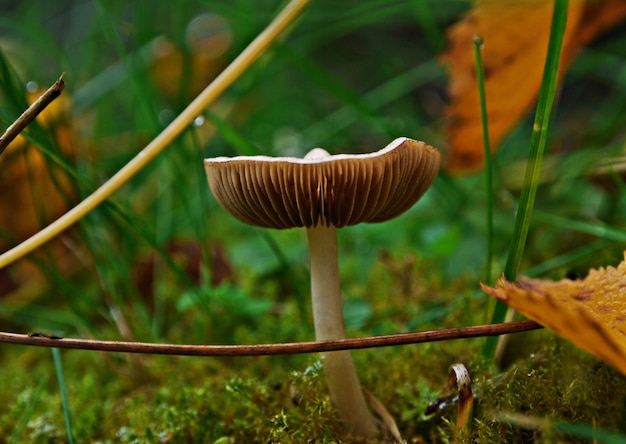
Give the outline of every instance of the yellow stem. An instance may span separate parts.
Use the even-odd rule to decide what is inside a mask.
[[[34,250],[50,240],[74,224],[99,205],[140,171],[185,130],[199,114],[210,105],[244,72],[255,62],[276,39],[302,12],[311,0],[292,0],[256,39],[167,127],[129,162],[112,177],[89,196],[68,212],[51,224],[20,244],[0,256],[0,269],[6,266]]]

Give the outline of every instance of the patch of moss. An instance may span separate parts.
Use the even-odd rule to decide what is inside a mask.
[[[136,364],[122,360],[117,366],[105,365],[101,354],[66,350],[63,357],[75,437],[80,441],[113,442],[352,442],[351,438],[343,435],[327,394],[322,372],[315,366],[316,356],[302,357],[311,365],[296,370],[283,368],[280,357],[267,358],[273,370],[263,376],[254,362],[257,358],[240,358],[225,365],[218,359],[143,356],[143,366],[150,370],[151,378],[125,378],[124,372],[143,371]],[[500,414],[513,412],[571,422],[592,424],[601,429],[620,430],[626,413],[626,387],[623,376],[570,344],[544,332],[535,336],[536,354],[520,359],[505,372],[497,373],[478,359],[481,341],[457,341],[357,351],[354,355],[363,383],[391,412],[408,442],[453,442],[458,433],[454,424],[456,414],[454,405],[431,417],[424,416],[425,406],[436,398],[445,385],[450,364],[463,360],[471,371],[476,398],[473,425],[468,439],[474,442],[554,442],[554,432],[527,430],[501,421]],[[4,352],[5,358],[28,362],[28,369],[10,365],[2,372],[5,385],[0,400],[6,407],[0,415],[0,436],[7,442],[24,420],[19,442],[64,442],[65,430],[50,354],[47,350],[26,350],[16,347]],[[40,381],[44,381],[42,389],[37,393]],[[581,442],[572,437],[567,442]]]
[[[224,444],[237,442],[326,443],[354,442],[354,438],[343,434],[328,395],[317,355],[306,355],[241,358],[211,358],[125,355],[65,350],[62,356],[75,438],[80,442],[203,442]],[[482,339],[461,340],[354,351],[353,356],[363,385],[390,411],[407,443],[442,442],[510,443],[535,442],[584,442],[575,436],[565,437],[547,429],[527,429],[506,422],[501,415],[511,413],[575,423],[583,423],[609,430],[623,430],[626,416],[626,385],[621,374],[545,330],[513,336],[504,372],[497,372],[481,358]],[[425,276],[416,258],[387,258],[389,268],[375,268],[359,294],[351,289],[348,297],[359,297],[371,306],[371,314],[350,331],[351,337],[483,323],[485,302],[463,280],[443,286],[436,275]],[[14,346],[0,348],[3,372],[3,388],[0,399],[0,442],[66,442],[66,433],[52,357],[49,350]],[[225,325],[236,326],[229,339],[235,343],[275,342],[312,339],[313,333],[302,328],[294,303],[281,302],[280,309],[237,323],[234,317]],[[446,384],[451,363],[463,362],[471,373],[476,400],[471,430],[464,434],[455,429],[456,405],[425,417],[426,406],[437,398]],[[187,315],[171,342],[212,342],[190,328],[202,321]],[[99,337],[116,337],[110,327],[99,332]],[[227,332],[215,325],[211,326],[219,338]],[[256,292],[243,288],[250,295]]]
[[[589,442],[574,436],[564,436],[548,429],[526,429],[506,422],[502,416],[511,413],[526,415],[530,417],[588,425],[598,429],[613,430],[623,430],[623,420],[626,413],[626,386],[624,376],[617,371],[565,341],[553,336],[548,332],[542,332],[541,342],[537,342],[537,352],[519,361],[502,374],[493,374],[477,368],[474,378],[478,396],[475,406],[475,420],[471,435],[473,442],[493,443],[498,442],[516,443],[529,442]]]

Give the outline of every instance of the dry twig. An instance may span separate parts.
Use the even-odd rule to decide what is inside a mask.
[[[65,86],[65,83],[63,79],[64,74],[61,74],[60,78],[43,94],[31,105],[26,109],[14,123],[10,125],[0,137],[0,156],[4,151],[12,140],[14,140],[26,127],[31,122],[53,101],[61,94]]]
[[[251,356],[297,354],[382,347],[459,339],[463,339],[514,333],[543,328],[540,324],[533,321],[522,321],[498,324],[494,324],[417,332],[348,339],[291,343],[244,345],[185,345],[79,339],[65,338],[46,335],[42,333],[20,334],[0,332],[0,343],[8,343],[35,346],[115,352],[171,355],[190,356]]]

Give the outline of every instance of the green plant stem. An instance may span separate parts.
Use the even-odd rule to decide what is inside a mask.
[[[154,139],[127,164],[110,179],[88,197],[60,218],[25,241],[0,256],[0,268],[3,268],[47,242],[74,224],[99,205],[120,188],[140,171],[168,146],[210,105],[238,78],[252,65],[301,13],[311,0],[292,0],[270,24],[205,90]]]
[[[70,417],[69,406],[66,387],[63,372],[59,348],[51,348],[52,353],[60,391],[65,422],[68,439],[68,443],[73,444],[74,442],[73,435]]]
[[[486,244],[487,248],[487,255],[485,267],[485,283],[491,283],[493,255],[493,202],[494,198],[493,193],[493,171],[489,133],[485,86],[484,67],[482,59],[481,52],[484,42],[480,36],[474,36],[473,41],[474,54],[476,65],[476,70],[483,137],[483,141],[485,165],[485,180],[487,204],[486,216],[487,232]]]
[[[547,139],[550,117],[556,93],[558,67],[567,17],[568,0],[555,0],[549,42],[543,76],[533,128],[527,165],[524,180],[524,185],[520,196],[512,241],[504,271],[505,278],[510,281],[514,281],[521,263],[530,223],[540,174],[542,161]],[[499,300],[495,307],[491,322],[498,323],[503,321],[507,312],[507,306]],[[488,358],[494,358],[498,339],[488,338],[483,351]]]

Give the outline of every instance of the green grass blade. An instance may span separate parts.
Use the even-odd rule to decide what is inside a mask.
[[[562,436],[569,436],[587,439],[595,443],[612,444],[620,444],[625,442],[626,438],[624,434],[607,430],[598,429],[595,425],[575,423],[559,421],[554,421],[552,424],[553,430]]]
[[[148,124],[154,132],[159,130],[159,126],[158,118],[153,108],[150,104],[150,100],[152,95],[149,89],[149,82],[145,82],[139,69],[133,65],[133,57],[126,49],[120,32],[115,26],[119,26],[107,8],[108,4],[102,1],[96,1],[95,4],[98,12],[100,24],[103,28],[108,36],[129,77],[131,90],[138,104],[136,115],[137,120]]]
[[[544,71],[533,128],[527,165],[524,180],[524,184],[519,201],[511,248],[508,255],[504,273],[505,277],[510,281],[515,280],[523,254],[533,209],[547,137],[550,117],[556,92],[558,67],[567,17],[568,0],[555,0],[548,49]],[[507,312],[507,307],[503,302],[497,301],[492,318],[492,323],[499,323],[504,320]],[[498,337],[489,337],[485,345],[484,355],[492,358],[495,353]]]
[[[381,120],[378,112],[364,100],[361,94],[355,91],[349,86],[332,74],[321,65],[292,49],[285,46],[277,46],[276,51],[277,55],[284,61],[289,63],[303,74],[311,83],[320,87],[334,97],[340,103],[350,107],[356,113],[376,131],[386,137],[395,137],[392,130]]]
[[[66,387],[63,372],[59,348],[51,348],[52,353],[58,380],[62,403],[65,422],[67,432],[68,436],[68,443],[73,444],[74,442],[73,435],[70,417],[69,406]]]
[[[445,48],[446,38],[440,27],[437,26],[437,20],[430,4],[421,0],[413,0],[410,4],[413,10],[413,15],[425,36],[425,38],[436,51],[440,52]]]
[[[524,273],[528,277],[539,276],[557,268],[566,266],[598,253],[610,244],[606,240],[602,239],[589,244],[587,244],[561,255],[552,258],[542,263],[526,269]]]
[[[491,283],[493,254],[493,169],[491,156],[486,99],[484,68],[481,52],[483,45],[483,41],[481,37],[475,36],[473,40],[474,55],[476,64],[476,71],[479,97],[483,137],[483,141],[485,164],[485,180],[487,204],[486,216],[487,234],[486,245],[487,255],[485,267],[485,283]]]
[[[567,218],[539,211],[536,214],[536,220],[568,230],[576,231],[598,237],[602,239],[610,240],[617,242],[626,243],[626,234],[623,230],[612,228],[604,224],[598,223],[592,223],[581,221],[571,220]]]
[[[510,250],[505,269],[505,276],[510,280],[514,280],[520,266],[532,214],[543,156],[546,144],[550,117],[556,93],[558,66],[567,16],[568,0],[555,0],[555,5],[548,51],[533,129],[530,148],[529,159],[525,174],[524,183],[518,207],[518,214],[514,229],[513,240],[514,244]]]
[[[442,67],[434,61],[422,63],[395,77],[363,94],[363,102],[368,110],[372,110],[380,117],[382,108],[407,95],[421,86],[436,79],[442,75]],[[347,103],[324,118],[312,124],[302,131],[304,140],[318,141],[324,137],[329,139],[342,130],[352,125],[360,119],[372,117],[363,114],[350,103]],[[416,122],[417,126],[423,126],[424,122]]]
[[[111,64],[84,84],[79,86],[77,90],[72,94],[72,107],[74,112],[78,114],[90,109],[109,93],[129,78],[129,73],[127,69],[127,65],[131,65],[140,70],[147,70],[149,64],[154,58],[153,54],[158,44],[158,38],[155,38],[132,53],[127,54],[126,59],[121,59]]]
[[[236,150],[239,155],[251,156],[263,154],[260,150],[251,143],[236,129],[225,120],[218,115],[217,113],[207,110],[204,114],[208,120],[212,123],[223,138]]]
[[[26,405],[18,423],[12,434],[10,439],[8,442],[11,444],[17,444],[22,441],[20,441],[21,434],[28,423],[33,413],[36,403],[38,402],[42,392],[48,380],[44,378],[39,381],[39,383],[33,393],[29,397]]]
[[[535,416],[516,413],[505,413],[497,420],[505,422],[518,427],[530,430],[547,431],[560,437],[564,436],[580,438],[591,440],[595,443],[614,444],[618,444],[623,443],[626,436],[618,432],[607,430],[598,429],[595,424],[577,423],[568,422],[558,419],[552,420]]]
[[[23,85],[20,81],[19,77],[15,69],[1,49],[0,52],[0,92],[7,97],[2,98],[11,105],[12,110],[15,114],[15,117],[19,116],[28,106],[25,97],[25,90]],[[14,119],[5,117],[1,119],[8,124],[12,123]]]

